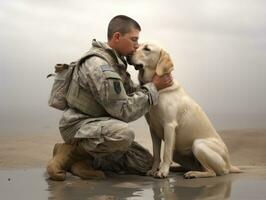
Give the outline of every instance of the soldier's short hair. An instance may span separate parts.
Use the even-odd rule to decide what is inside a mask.
[[[131,31],[129,30],[132,28],[139,30],[140,32],[141,30],[141,28],[139,24],[133,19],[127,16],[123,15],[118,15],[114,17],[113,17],[109,23],[108,28],[107,34],[108,38],[108,40],[110,40],[115,32],[118,32],[122,34],[123,35]]]

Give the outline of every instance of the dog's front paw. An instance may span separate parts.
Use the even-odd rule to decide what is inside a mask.
[[[166,178],[168,176],[169,172],[169,166],[168,165],[166,166],[163,165],[159,170],[159,171],[156,172],[154,177],[159,178]]]
[[[152,168],[145,174],[148,176],[155,176],[156,172],[158,172],[160,163],[160,160],[156,160],[156,158],[153,163]]]
[[[167,177],[169,173],[168,171],[162,171],[160,170],[156,172],[154,176],[154,177],[159,178],[167,178]]]

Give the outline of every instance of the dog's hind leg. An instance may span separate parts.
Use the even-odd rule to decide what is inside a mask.
[[[197,160],[201,163],[203,170],[204,171],[190,171],[184,174],[185,179],[186,178],[193,178],[208,177],[212,177],[218,175],[222,175],[227,174],[229,173],[230,163],[229,165],[228,151],[226,147],[222,142],[215,138],[206,138],[204,139],[198,139],[194,141],[192,148],[193,153]]]

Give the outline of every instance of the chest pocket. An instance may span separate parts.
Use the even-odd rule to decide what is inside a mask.
[[[107,89],[106,94],[107,92],[107,98],[110,100],[120,100],[127,99],[127,95],[124,87],[122,81],[121,77],[114,71],[111,71],[107,70],[109,71],[104,71],[104,74],[106,78],[107,82]]]

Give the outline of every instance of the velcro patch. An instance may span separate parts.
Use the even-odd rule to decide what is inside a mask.
[[[114,81],[113,83],[114,89],[117,94],[120,94],[121,90],[120,82],[118,81]]]
[[[112,67],[106,64],[102,65],[100,67],[103,72],[108,71],[114,71]]]

